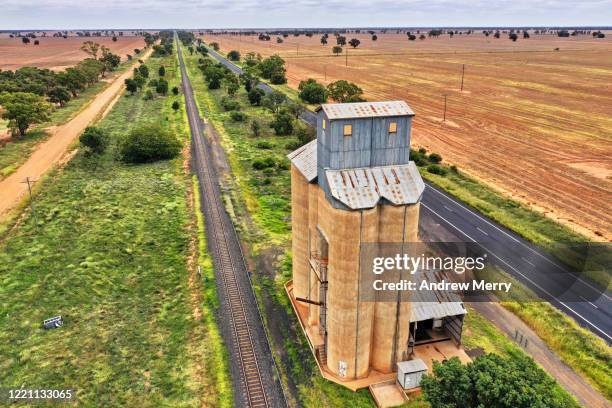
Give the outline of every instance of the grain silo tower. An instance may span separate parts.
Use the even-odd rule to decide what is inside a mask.
[[[382,373],[395,372],[397,362],[407,359],[410,316],[410,302],[386,303],[360,302],[358,292],[360,245],[364,242],[417,242],[419,206],[424,184],[414,163],[409,160],[411,124],[414,114],[405,101],[323,104],[317,111],[317,139],[290,154],[292,182],[293,266],[292,298],[320,366],[340,380],[366,378],[372,369]]]

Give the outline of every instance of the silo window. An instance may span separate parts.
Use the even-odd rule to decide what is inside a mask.
[[[322,121],[322,129],[325,130],[326,128],[326,121],[324,118]]]
[[[389,134],[396,134],[397,132],[397,122],[391,122],[390,121],[388,130]]]
[[[352,136],[352,125],[348,124],[343,126],[343,135],[346,136]]]

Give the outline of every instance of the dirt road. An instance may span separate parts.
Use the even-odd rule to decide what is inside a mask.
[[[475,302],[470,304],[474,309],[494,324],[507,335],[512,338],[517,330],[521,334],[523,339],[527,339],[527,346],[523,350],[558,381],[563,388],[576,397],[580,404],[585,407],[600,408],[609,407],[609,402],[589,384],[556,356],[537,335],[516,316],[498,304],[494,303]]]
[[[28,188],[24,181],[28,177],[33,180],[37,180],[53,167],[68,151],[70,146],[74,141],[88,125],[106,115],[121,93],[124,87],[124,80],[132,75],[133,70],[129,69],[114,79],[112,83],[94,98],[90,104],[72,119],[66,123],[52,130],[52,134],[45,142],[41,143],[24,164],[12,174],[0,182],[0,215],[5,214],[18,205],[26,193]],[[150,49],[140,58],[144,60],[150,56],[152,50]]]

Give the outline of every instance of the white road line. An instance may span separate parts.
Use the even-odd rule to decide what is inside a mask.
[[[521,257],[521,259],[532,266],[536,267],[534,266],[537,266],[531,262],[527,259],[523,257]]]
[[[447,211],[452,212],[454,211],[449,207],[445,205],[443,205],[443,206]]]
[[[432,209],[423,203],[420,204],[446,222],[454,228],[463,235],[472,241],[480,246],[500,261],[538,288],[549,296],[553,299],[555,299],[555,297],[536,283],[515,268],[497,255],[484,247],[449,221],[436,212]],[[612,337],[604,331],[594,324],[585,318],[565,303],[559,300],[556,301],[562,305],[589,325],[612,341]]]
[[[496,229],[514,241],[526,248],[533,253],[565,272],[569,272],[565,268],[524,243],[511,235],[474,211],[460,203],[460,202],[446,195],[434,188],[429,186],[426,184],[425,186],[448,200],[461,207],[472,214],[479,219],[483,221]],[[593,285],[577,276],[577,279],[594,290],[599,292],[602,288],[597,288],[593,286]],[[609,300],[612,300],[612,298],[606,294],[607,290],[603,291],[602,295]]]
[[[593,303],[589,301],[585,298],[582,296],[578,296],[584,301],[588,303],[596,309],[599,309],[599,307]]]
[[[483,234],[487,236],[488,236],[488,232],[487,234],[485,231],[478,227],[475,228]]]

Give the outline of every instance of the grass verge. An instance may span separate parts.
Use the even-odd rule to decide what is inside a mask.
[[[160,120],[188,144],[182,97],[158,97],[147,102],[138,94],[131,97],[122,97],[99,126],[111,134],[113,145],[102,157],[88,157],[80,151],[64,168],[54,171],[36,195],[37,218],[28,213],[0,244],[0,362],[0,383],[7,386],[34,388],[74,388],[82,406],[155,407],[231,406],[229,377],[211,310],[217,297],[206,286],[201,294],[190,286],[190,242],[202,234],[193,230],[187,193],[193,180],[185,173],[184,157],[142,165],[127,165],[116,160],[116,142],[138,122]],[[176,57],[153,58],[147,63],[153,73],[163,63],[171,87],[179,84]],[[63,315],[66,323],[62,328],[48,331],[41,329],[41,320],[56,315]],[[206,277],[206,254],[201,250],[199,260]],[[181,101],[181,110],[175,113],[171,108],[173,100]],[[203,313],[196,313],[198,304]]]

